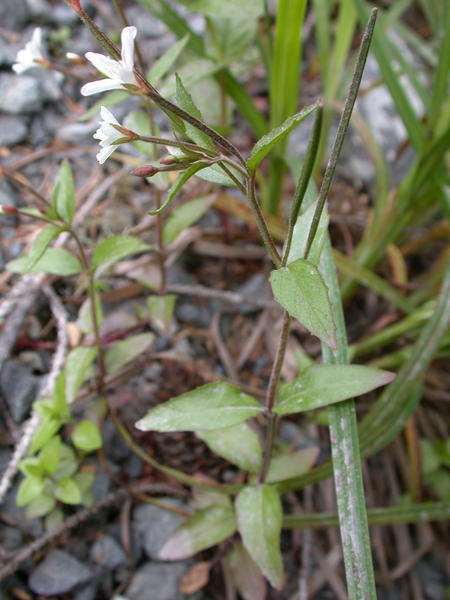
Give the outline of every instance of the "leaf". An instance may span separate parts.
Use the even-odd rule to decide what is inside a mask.
[[[203,588],[208,582],[209,578],[209,574],[211,567],[211,563],[207,562],[200,562],[193,565],[189,570],[187,574],[180,579],[179,588],[183,594],[193,594]]]
[[[150,296],[147,300],[147,305],[151,323],[160,332],[168,334],[173,314],[176,298],[175,294],[167,294],[165,295],[158,295]]]
[[[23,274],[31,272],[45,252],[51,242],[57,238],[63,228],[53,225],[49,225],[40,231],[36,237],[28,253],[24,254],[20,257],[8,263],[8,267],[11,271]]]
[[[98,427],[92,422],[88,420],[83,420],[74,429],[71,436],[72,442],[75,447],[87,453],[92,452],[102,446],[102,439]]]
[[[281,501],[275,488],[267,485],[246,486],[238,495],[235,501],[237,516],[238,526],[245,548],[275,589],[281,589],[284,580],[282,558],[280,550],[280,538],[282,522],[282,510]]]
[[[53,497],[46,493],[40,493],[34,500],[29,503],[26,509],[26,518],[31,519],[41,518],[50,513],[55,508],[56,502]]]
[[[270,463],[266,479],[267,483],[273,483],[289,479],[298,477],[309,471],[316,461],[319,454],[319,448],[314,447],[299,450],[292,453],[281,454],[277,456],[273,456]]]
[[[230,187],[236,187],[236,184],[230,176],[226,174],[218,164],[214,164],[209,167],[204,168],[197,173],[196,176],[203,180],[218,184],[219,185]],[[227,165],[228,170],[242,183],[242,175],[234,167]]]
[[[55,488],[55,497],[65,504],[76,505],[81,502],[81,493],[75,481],[71,477],[67,477],[58,481],[58,482]]]
[[[93,347],[91,348],[81,346],[71,350],[67,357],[65,369],[66,387],[66,399],[69,406],[76,398],[77,394],[81,387],[92,364],[95,359],[97,353],[97,349]]]
[[[64,515],[62,509],[56,508],[49,513],[46,517],[45,522],[45,528],[47,532],[53,531],[59,528],[63,524],[64,520]]]
[[[147,77],[151,84],[156,87],[161,79],[163,78],[176,61],[188,42],[190,37],[188,33],[185,36],[169,47],[169,48],[153,65],[149,71]]]
[[[230,508],[232,508],[231,498],[226,494],[216,490],[197,487],[192,489],[192,499],[191,503],[194,508],[198,509],[202,509],[218,505]]]
[[[17,506],[22,507],[32,502],[35,498],[39,496],[43,490],[45,485],[45,479],[41,477],[27,476],[21,483],[18,489],[16,498],[16,502]]]
[[[211,430],[218,429],[242,422],[261,413],[264,409],[256,399],[240,391],[236,386],[221,381],[214,383],[206,384],[170,400],[150,410],[145,417],[136,423],[136,427],[143,431],[186,431]]]
[[[208,55],[214,56],[217,61],[222,61],[228,64],[242,57],[248,50],[255,38],[258,24],[256,19],[243,19],[241,10],[237,13],[231,14],[225,18],[214,16],[210,20],[207,30],[207,41],[208,43],[206,51]]]
[[[194,103],[192,97],[186,89],[177,73],[175,74],[176,80],[176,99],[179,106],[181,108],[192,116],[201,121],[203,121],[202,115]],[[203,132],[196,127],[184,121],[184,126],[187,137],[188,137],[197,144],[212,151],[215,151],[215,147],[211,139]]]
[[[279,400],[274,410],[277,414],[282,415],[307,411],[319,408],[359,396],[391,382],[395,377],[394,373],[374,368],[357,365],[317,365],[307,368],[292,384],[285,384],[280,387]]]
[[[275,299],[294,317],[312,333],[333,349],[337,348],[336,331],[327,288],[316,266],[307,260],[299,259],[285,267],[272,271],[270,281]]]
[[[214,202],[214,198],[210,196],[205,196],[189,201],[175,207],[167,219],[163,231],[163,240],[165,244],[170,244],[178,237],[181,232],[200,219],[208,210]],[[206,169],[200,172],[204,173]]]
[[[93,496],[92,486],[94,481],[94,474],[89,472],[78,472],[74,477],[75,482],[80,490],[82,498],[80,503],[87,507],[92,506],[94,501]]]
[[[253,172],[263,159],[273,148],[277,143],[287,135],[304,120],[315,110],[317,105],[313,104],[304,108],[303,110],[285,120],[282,124],[263,136],[255,145],[247,162],[248,168]]]
[[[60,276],[71,276],[79,274],[82,270],[81,265],[78,259],[66,250],[62,248],[47,248],[39,260],[33,263],[33,267],[29,267],[29,256],[25,255],[9,262],[7,266],[10,271],[21,274],[28,273],[38,273],[42,272]]]
[[[241,542],[236,542],[226,558],[230,569],[233,580],[244,600],[265,600],[266,596],[266,584],[263,576],[260,570],[247,551]]]
[[[171,203],[174,199],[177,194],[182,188],[189,179],[199,171],[205,168],[209,164],[205,161],[200,161],[192,165],[184,171],[178,175],[174,183],[169,190],[165,201],[160,208],[150,211],[149,210],[149,214],[154,215],[162,213]]]
[[[228,0],[224,3],[223,0],[179,0],[180,4],[184,4],[191,12],[199,12],[210,17],[228,17],[240,14],[242,19],[256,19],[263,11],[263,5],[262,0],[247,0],[243,3],[242,0]]]
[[[125,257],[145,250],[149,248],[149,246],[143,243],[140,238],[132,236],[120,235],[115,235],[104,240],[97,245],[92,256],[92,264],[95,269],[102,265],[107,264],[108,267]]]
[[[181,560],[189,557],[203,550],[219,543],[233,534],[236,529],[236,519],[233,510],[220,506],[199,511],[189,518],[180,526],[179,526],[169,538],[159,553],[160,560]]]
[[[298,218],[294,228],[292,243],[287,262],[288,265],[293,262],[304,257],[307,242],[308,234],[310,230],[315,209],[315,204],[313,204],[301,215]],[[308,255],[308,261],[318,266],[323,246],[325,242],[329,222],[328,213],[326,207],[322,212],[317,230]]]
[[[244,421],[238,424],[211,431],[195,431],[196,435],[208,445],[210,449],[220,456],[225,458],[242,469],[254,473],[259,471],[262,467],[262,452],[258,437],[254,430]]]
[[[47,416],[42,419],[42,416],[38,427],[34,434],[29,450],[30,453],[34,453],[40,449],[58,432],[62,425],[62,421],[51,416]]]
[[[82,305],[79,312],[77,322],[76,322],[78,327],[83,333],[88,334],[92,334],[94,330],[92,319],[92,315],[91,302],[90,298],[87,298]],[[99,294],[96,292],[94,293],[95,301],[96,320],[99,328],[101,327],[103,320],[103,310],[101,300]]]
[[[27,476],[36,477],[41,477],[43,473],[43,467],[39,458],[35,457],[26,457],[19,462],[19,469],[23,475]]]
[[[53,479],[58,480],[68,478],[72,476],[76,472],[78,468],[78,463],[74,452],[71,447],[63,443],[61,446],[60,458],[57,470],[53,473]]]
[[[126,364],[130,362],[149,348],[154,339],[154,335],[151,332],[138,335],[129,338],[115,343],[109,347],[105,354],[105,366],[107,373],[112,373],[118,370]]]
[[[61,452],[61,441],[60,436],[53,436],[44,446],[41,451],[39,456],[39,460],[43,468],[47,473],[51,474],[55,472],[58,466],[59,461]]]
[[[72,222],[75,210],[75,195],[73,179],[71,168],[68,160],[64,160],[59,171],[57,181],[53,192],[52,203],[57,215],[65,222],[69,224]]]

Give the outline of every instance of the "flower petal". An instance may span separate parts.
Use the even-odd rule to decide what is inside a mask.
[[[111,79],[106,79],[102,80],[99,80],[87,83],[81,88],[80,92],[83,96],[87,96],[106,91],[118,89],[124,89],[122,84],[118,81],[115,81]]]
[[[112,59],[111,58],[98,53],[89,52],[85,54],[86,59],[99,71],[109,78],[113,79],[120,80],[120,66],[119,62]]]
[[[102,105],[100,111],[101,118],[107,123],[111,124],[120,125],[120,124],[114,116],[109,109]]]
[[[96,158],[100,164],[104,164],[106,161],[111,155],[115,150],[118,146],[109,146],[105,148],[102,148],[98,154],[97,153]]]
[[[134,40],[137,34],[137,29],[133,26],[123,28],[121,35],[121,44],[122,42],[121,56],[123,65],[127,70],[132,71],[134,67]]]

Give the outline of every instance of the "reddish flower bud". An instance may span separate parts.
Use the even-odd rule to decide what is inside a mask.
[[[18,214],[18,212],[17,208],[11,205],[3,205],[2,208],[3,213],[5,214],[14,215]]]
[[[66,0],[69,5],[76,11],[78,12],[78,13],[82,11],[80,0]]]
[[[159,169],[151,165],[147,165],[142,167],[136,168],[133,172],[132,170],[132,175],[134,175],[138,177],[151,177],[160,171],[159,170]]]
[[[176,159],[172,156],[168,155],[169,156],[165,156],[160,159],[160,163],[164,165],[171,165],[175,163],[176,163]]]

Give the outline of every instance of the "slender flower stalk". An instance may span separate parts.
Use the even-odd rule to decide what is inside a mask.
[[[32,68],[46,66],[49,64],[44,54],[42,39],[42,31],[40,28],[36,28],[33,33],[30,41],[26,43],[25,47],[18,52],[16,58],[16,63],[11,67],[15,72],[20,75]]]
[[[121,35],[121,58],[116,60],[98,53],[90,52],[85,54],[86,59],[100,72],[107,78],[85,84],[80,90],[82,95],[87,96],[106,91],[120,89],[130,89],[134,88],[138,89],[140,85],[136,77],[134,69],[134,41],[137,34],[137,29],[133,26],[123,28]]]

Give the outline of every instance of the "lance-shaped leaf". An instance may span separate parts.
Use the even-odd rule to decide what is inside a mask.
[[[272,150],[275,145],[287,135],[304,120],[316,109],[317,105],[313,104],[304,108],[299,112],[286,119],[283,123],[266,134],[256,143],[248,160],[247,165],[250,170],[254,171],[258,165],[268,153]]]
[[[161,79],[163,78],[175,62],[185,47],[189,40],[189,34],[187,34],[170,47],[152,66],[148,73],[148,79],[152,85],[156,87]]]
[[[78,259],[65,249],[48,247],[37,261],[33,261],[31,268],[29,262],[29,255],[24,255],[8,263],[8,269],[14,272],[23,274],[26,273],[37,273],[41,272],[61,276],[70,276],[79,274],[82,270],[81,265]]]
[[[154,408],[142,419],[135,424],[137,428],[144,431],[159,431],[163,432],[176,431],[191,431],[220,429],[244,421],[261,413],[264,409],[256,399],[242,392],[235,386],[225,382],[217,382],[204,385],[170,400]]]
[[[203,216],[214,202],[214,198],[210,195],[205,197],[201,197],[184,203],[176,207],[169,216],[163,230],[163,240],[165,244],[170,244],[176,239],[183,230],[189,227]]]
[[[319,447],[303,448],[293,453],[287,453],[272,457],[269,467],[266,479],[267,483],[272,483],[298,477],[309,471],[316,461],[319,454]]]
[[[182,525],[177,528],[167,541],[159,553],[159,558],[163,560],[181,560],[189,557],[207,548],[214,546],[230,536],[236,531],[236,518],[233,510],[223,506],[216,506],[199,511],[185,521]]]
[[[274,296],[279,303],[294,317],[312,333],[334,350],[337,346],[335,326],[328,294],[328,290],[316,266],[308,260],[299,259],[285,267],[272,271],[270,280]]]
[[[20,258],[10,262],[8,266],[13,272],[26,273],[31,272],[33,268],[46,251],[50,243],[57,238],[64,228],[53,225],[49,225],[40,231],[36,237],[28,253],[24,254]],[[11,267],[15,264],[15,269]]]
[[[172,294],[167,294],[165,295],[158,295],[150,296],[147,300],[147,304],[150,320],[153,326],[160,332],[168,334],[169,332],[175,304],[176,296]]]
[[[276,589],[281,589],[283,582],[283,567],[280,546],[280,536],[282,524],[282,507],[280,498],[276,489],[268,485],[246,486],[238,495],[235,502],[238,524],[238,529],[245,547],[264,575]]]
[[[237,587],[241,596],[246,600],[265,600],[266,596],[266,583],[262,575],[261,571],[251,557],[241,542],[236,542],[227,556],[227,560],[233,580]]]
[[[319,408],[359,396],[391,382],[395,377],[394,373],[374,368],[357,365],[316,365],[306,369],[293,383],[281,385],[278,403],[274,410],[277,414],[282,415],[307,411]]]
[[[112,373],[116,371],[148,349],[154,340],[154,336],[151,332],[138,335],[129,338],[115,343],[105,352],[105,368],[108,373]]]
[[[71,404],[75,399],[77,394],[80,389],[93,362],[97,353],[97,349],[92,347],[77,347],[70,352],[67,358],[65,370],[66,378],[66,398],[67,404]]]
[[[98,268],[101,265],[106,264],[110,266],[116,262],[127,256],[140,252],[149,248],[149,246],[143,243],[140,238],[132,236],[116,235],[117,236],[112,236],[104,240],[97,245],[92,256],[92,264],[94,268]]]
[[[75,210],[75,195],[73,179],[70,164],[68,160],[64,160],[58,174],[58,178],[54,189],[52,201],[53,206],[56,212],[66,223],[71,224]]]
[[[262,468],[262,452],[258,437],[254,430],[245,422],[212,431],[195,431],[196,435],[202,440],[217,454],[225,458],[245,471],[256,472]]]
[[[200,121],[203,121],[202,115],[196,106],[191,96],[184,86],[178,74],[176,72],[176,99],[179,106],[185,111]],[[198,145],[213,151],[215,150],[214,145],[208,135],[201,131],[196,127],[184,121],[184,126],[187,136]]]
[[[175,181],[169,190],[165,201],[162,206],[155,210],[149,211],[149,214],[154,215],[162,213],[172,202],[178,193],[189,179],[199,171],[207,167],[209,163],[205,161],[200,161],[193,164],[188,168],[184,171],[180,173],[177,177]]]
[[[306,248],[308,235],[310,230],[315,209],[315,204],[313,204],[300,216],[299,216],[295,225],[293,234],[292,243],[287,262],[289,264],[299,259],[304,257]],[[319,262],[321,253],[324,245],[329,221],[327,211],[325,207],[321,215],[316,233],[307,258],[312,263],[317,266]]]

